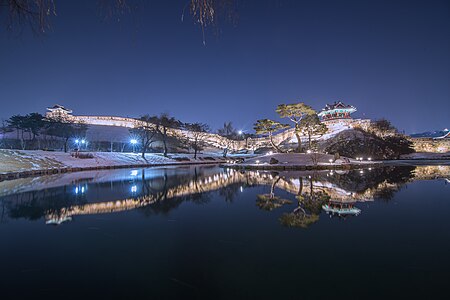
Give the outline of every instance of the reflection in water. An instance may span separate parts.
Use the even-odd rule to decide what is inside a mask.
[[[200,204],[210,201],[209,192],[217,191],[227,202],[232,202],[238,193],[258,185],[271,187],[269,193],[257,195],[256,204],[260,209],[270,211],[286,205],[292,205],[293,201],[283,198],[275,194],[282,190],[294,196],[296,204],[292,211],[281,214],[280,223],[285,226],[305,228],[319,220],[319,216],[323,210],[333,215],[343,217],[360,214],[354,203],[379,199],[389,201],[397,191],[410,181],[443,178],[449,181],[450,166],[388,167],[349,171],[312,171],[274,172],[249,171],[243,172],[230,169],[221,169],[214,167],[169,168],[98,172],[70,174],[18,180],[13,188],[0,187],[0,190],[7,194],[1,198],[1,220],[4,221],[7,215],[11,219],[22,218],[33,220],[45,218],[47,224],[59,224],[72,220],[74,216],[111,213],[135,209],[140,209],[144,215],[165,214],[177,207],[185,200]],[[11,187],[15,181],[0,183]],[[23,191],[8,195],[10,190]]]

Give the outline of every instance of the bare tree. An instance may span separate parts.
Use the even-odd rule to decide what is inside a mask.
[[[7,28],[11,31],[24,25],[30,27],[32,31],[38,34],[43,34],[51,29],[51,18],[57,16],[57,8],[54,0],[0,0],[0,14],[2,9],[6,11],[7,21]],[[205,31],[207,27],[213,26],[217,26],[219,18],[223,15],[227,20],[235,23],[237,19],[237,0],[188,0],[185,6],[182,10],[182,22],[184,18],[186,10],[192,15],[193,21],[201,27],[203,38],[203,42],[205,45]],[[134,11],[140,7],[138,0],[97,0],[97,4],[100,9],[101,15],[105,18],[113,18],[120,22],[121,17]]]
[[[141,146],[141,152],[142,158],[145,158],[145,154],[150,145],[154,142],[157,132],[155,126],[152,122],[154,117],[148,115],[144,115],[139,118],[135,128],[129,130],[131,134],[135,135],[140,142]],[[123,148],[122,151],[123,153]]]
[[[206,138],[207,140],[209,130],[209,126],[207,124],[199,123],[185,123],[183,126],[186,131],[185,132],[185,137],[187,141],[188,146],[194,150],[194,160],[195,158],[196,160],[198,151],[200,151],[204,149]]]
[[[167,144],[169,135],[171,132],[172,134],[171,129],[178,129],[181,127],[182,123],[178,120],[173,117],[169,116],[169,115],[165,113],[158,116],[154,116],[150,118],[150,122],[154,124],[156,132],[158,133],[161,138],[163,144],[164,150],[164,156],[167,157],[168,151],[168,149]],[[174,136],[173,133],[172,136]]]

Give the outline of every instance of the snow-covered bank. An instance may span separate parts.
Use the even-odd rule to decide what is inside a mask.
[[[335,159],[334,155],[318,153],[305,154],[299,153],[278,153],[276,154],[269,154],[249,159],[242,163],[236,164],[224,164],[225,167],[239,168],[260,169],[324,169],[345,168],[366,167],[381,163],[367,159],[359,160],[343,157]]]
[[[417,153],[413,153],[399,156],[401,159],[410,160],[450,160],[450,152],[442,153],[422,152],[415,152]]]
[[[70,153],[58,152],[52,152],[39,150],[35,151],[9,150],[0,150],[0,179],[14,178],[24,176],[53,173],[98,169],[145,166],[150,166],[173,165],[218,163],[226,161],[221,156],[199,155],[197,159],[193,159],[193,154],[186,154],[170,155],[167,158],[160,154],[146,154],[144,159],[140,154],[136,153],[100,152],[93,152],[93,158],[75,158]]]

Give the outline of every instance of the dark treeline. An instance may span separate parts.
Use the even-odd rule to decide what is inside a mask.
[[[87,130],[87,126],[83,124],[71,124],[58,119],[52,120],[45,119],[44,116],[38,113],[32,113],[25,115],[15,115],[4,121],[0,130],[1,138],[0,143],[0,147],[4,148],[28,150],[45,149],[62,149],[68,152],[70,139],[74,137],[84,137]],[[14,135],[9,135],[5,138],[6,133],[14,133]]]

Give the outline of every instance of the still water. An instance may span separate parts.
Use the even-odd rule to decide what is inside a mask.
[[[3,299],[24,297],[99,297],[159,299],[226,299],[377,298],[381,297],[446,298],[450,269],[450,166],[391,167],[345,172],[242,172],[211,167],[158,168],[70,173],[0,182],[0,286]]]

